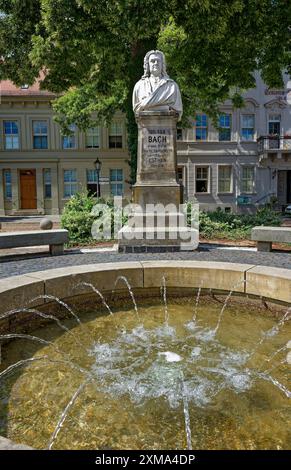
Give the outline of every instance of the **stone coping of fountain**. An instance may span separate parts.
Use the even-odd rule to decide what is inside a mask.
[[[219,291],[230,291],[258,296],[268,299],[284,302],[291,302],[291,270],[257,265],[201,261],[140,261],[85,265],[53,269],[0,279],[0,315],[8,311],[25,305],[33,298],[44,295],[52,295],[62,299],[93,292],[90,287],[76,287],[78,283],[84,282],[91,283],[102,292],[111,292],[118,276],[125,276],[132,288],[146,288],[161,287],[162,276],[165,276],[167,287],[196,288],[211,289]],[[39,306],[51,301],[47,299],[39,299],[29,304],[29,307]],[[121,282],[118,287],[118,291],[128,289]]]
[[[45,295],[66,299],[88,293],[92,294],[92,288],[81,286],[76,288],[77,284],[83,282],[91,283],[99,289],[101,293],[111,292],[118,276],[125,276],[133,289],[147,289],[160,287],[163,276],[165,276],[167,288],[196,288],[211,289],[219,292],[223,291],[228,292],[232,291],[239,294],[247,294],[285,303],[291,303],[291,270],[257,265],[220,262],[196,261],[170,261],[153,261],[123,262],[75,266],[31,273],[23,275],[0,279],[0,315],[10,310],[16,309],[22,306],[37,307],[52,303],[50,299],[38,299],[28,304],[30,300],[36,297]],[[16,444],[0,435],[0,450],[22,450],[31,448],[20,444]],[[9,319],[0,320],[0,330],[9,330]],[[120,283],[118,292],[127,290],[126,286]]]

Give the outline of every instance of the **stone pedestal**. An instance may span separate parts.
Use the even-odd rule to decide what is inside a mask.
[[[138,132],[138,154],[136,183],[134,186],[134,202],[146,209],[146,204],[167,204],[174,203],[178,208],[180,201],[180,186],[177,180],[177,160],[176,137],[176,127],[179,114],[174,111],[144,111],[137,116]]]
[[[138,154],[136,183],[134,187],[134,203],[138,205],[129,220],[128,224],[119,233],[119,251],[128,252],[165,251],[194,250],[198,244],[198,230],[187,228],[184,216],[180,211],[179,206],[181,202],[181,189],[177,179],[176,127],[179,114],[174,111],[144,111],[137,116],[138,132]]]

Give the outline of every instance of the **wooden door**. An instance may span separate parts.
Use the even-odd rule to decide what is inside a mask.
[[[36,174],[35,170],[20,170],[20,180],[21,202],[21,209],[37,209],[36,185]]]

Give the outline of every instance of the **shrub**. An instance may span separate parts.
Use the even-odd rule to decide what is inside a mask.
[[[91,213],[93,208],[96,203],[96,199],[93,197],[87,192],[79,192],[72,196],[65,206],[61,218],[61,226],[69,231],[69,243],[86,242],[92,241],[91,228],[95,218]]]
[[[102,215],[107,222],[111,225],[111,233],[114,234],[114,199],[112,198],[104,199],[106,198],[95,198],[87,191],[83,191],[75,194],[65,205],[61,218],[61,226],[69,231],[69,242],[71,245],[83,243],[91,243],[95,241],[91,233],[92,226],[95,220],[99,218]],[[106,213],[101,213],[96,206],[98,204],[105,204],[107,208]],[[126,224],[127,218],[123,214],[122,217],[122,225]],[[101,235],[99,239],[103,239],[102,231],[100,231]]]
[[[199,224],[200,236],[207,238],[218,238],[241,239],[246,239],[250,237],[252,227],[259,225],[265,225],[276,226],[280,225],[281,221],[280,215],[272,210],[272,209],[269,205],[257,210],[256,214],[240,214],[226,213],[220,210],[209,212],[200,211],[199,216]],[[191,225],[191,202],[188,205],[188,225]]]
[[[258,210],[256,214],[255,215],[255,224],[253,225],[262,225],[279,226],[281,223],[281,216],[271,208],[267,206]]]

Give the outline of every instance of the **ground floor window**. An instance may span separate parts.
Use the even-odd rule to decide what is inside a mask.
[[[218,167],[218,192],[221,193],[230,193],[232,190],[232,167],[229,165],[223,165]]]
[[[51,174],[51,169],[45,169],[43,170],[44,182],[44,198],[47,199],[51,199],[52,195],[52,191]]]
[[[11,170],[4,170],[3,174],[4,180],[4,198],[7,200],[11,200],[12,198],[12,189],[11,174]]]
[[[254,191],[254,182],[255,170],[253,166],[245,166],[243,167],[242,168],[241,189],[242,193],[253,193]]]
[[[87,169],[87,190],[89,194],[95,197],[97,196],[98,192],[97,175],[97,171],[94,169]]]
[[[122,196],[123,194],[123,170],[121,169],[113,169],[111,170],[110,171],[110,191],[111,195],[116,196]]]
[[[177,135],[176,133],[177,137],[177,141],[182,141],[183,139],[183,129],[181,128],[177,128]]]
[[[64,198],[69,198],[75,194],[76,194],[77,190],[77,172],[74,168],[73,170],[64,170]]]
[[[209,177],[210,171],[209,166],[200,166],[195,168],[195,192],[198,193],[208,193],[209,191],[210,186],[209,181]]]

